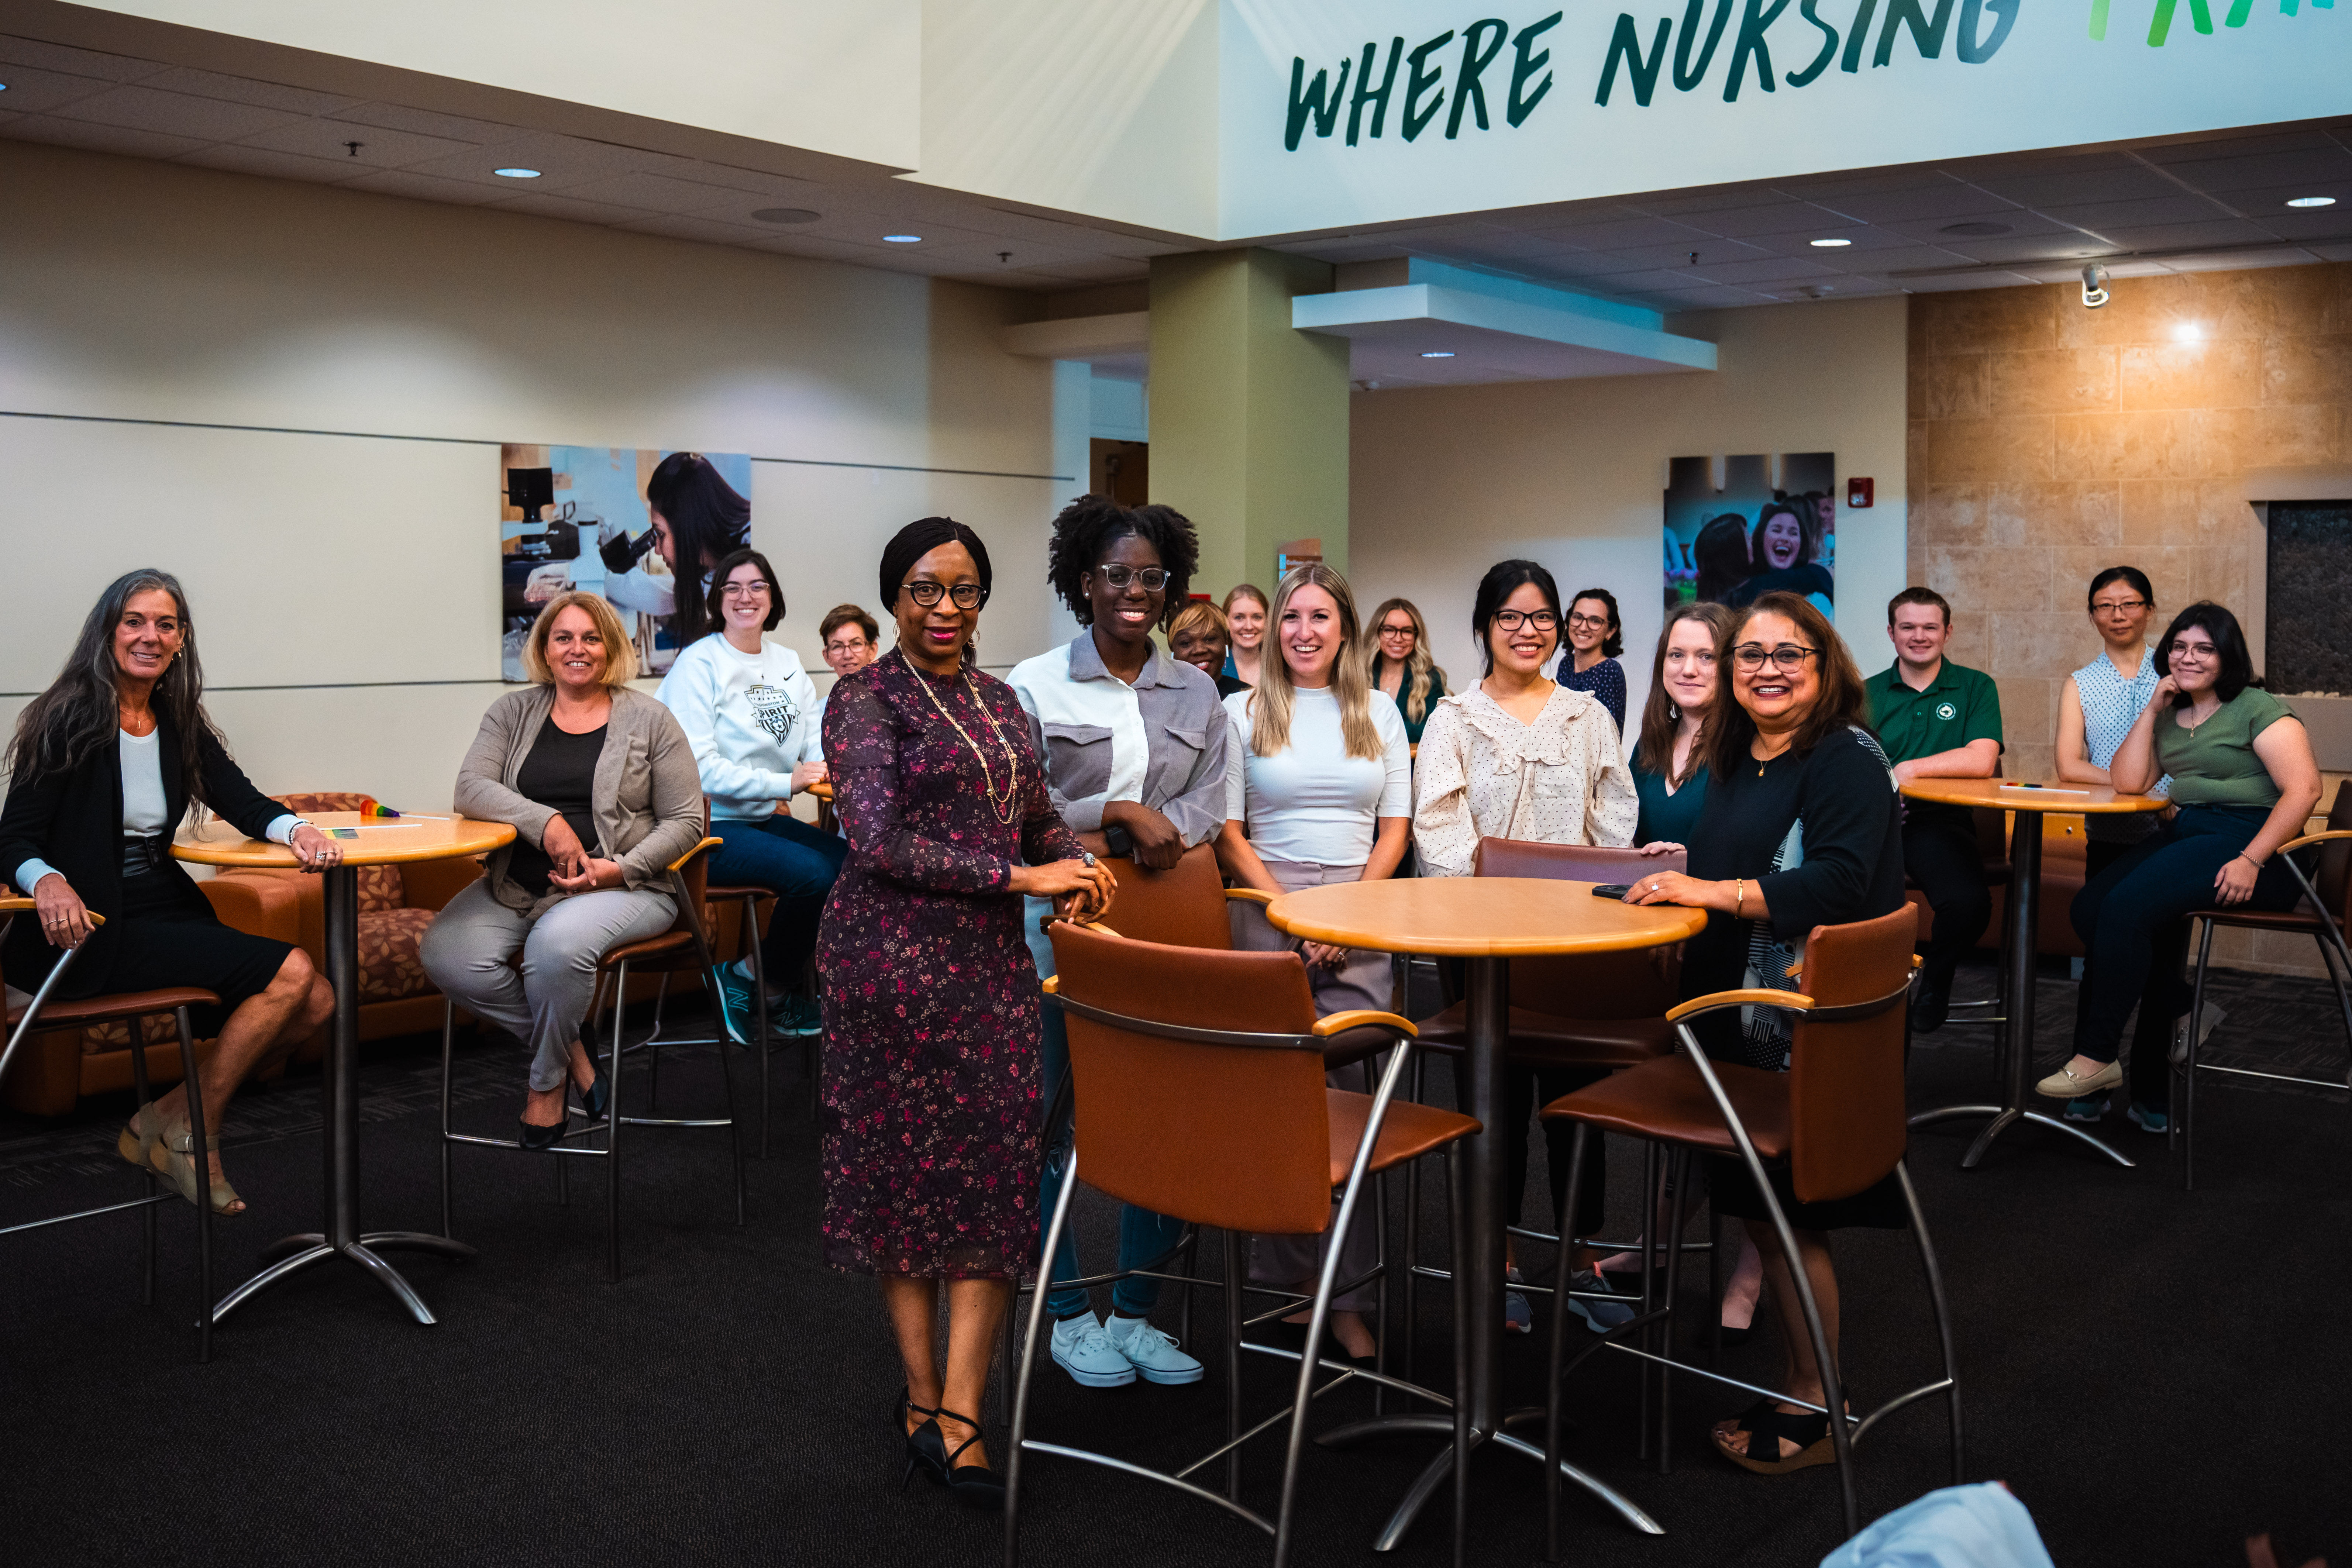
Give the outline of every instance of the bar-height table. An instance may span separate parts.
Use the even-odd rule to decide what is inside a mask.
[[[2006,1066],[2002,1103],[1945,1106],[1915,1114],[1908,1121],[1915,1128],[1944,1121],[1982,1117],[1990,1119],[1961,1160],[1962,1169],[1974,1169],[1999,1134],[2023,1120],[2068,1133],[2128,1168],[2134,1162],[2087,1131],[2026,1107],[2031,1088],[2043,816],[2047,814],[2122,815],[2162,810],[2168,803],[2160,797],[2120,793],[2107,785],[2031,784],[1991,779],[1928,778],[1902,785],[1906,798],[1940,804],[2008,810],[2014,814],[2008,911],[2008,949],[2004,956],[2009,996],[2002,1027]]]
[[[1469,1322],[1455,1328],[1469,1338],[1470,1387],[1455,1392],[1468,1405],[1472,1443],[1496,1445],[1542,1462],[1543,1447],[1505,1429],[1541,1420],[1541,1406],[1507,1414],[1499,1393],[1505,1262],[1505,1059],[1509,1019],[1508,960],[1514,956],[1588,953],[1651,948],[1681,942],[1706,929],[1706,911],[1669,905],[1636,906],[1594,896],[1592,883],[1546,879],[1449,877],[1328,884],[1284,894],[1266,906],[1268,922],[1293,936],[1347,947],[1460,958],[1467,962],[1467,1043],[1460,1063],[1462,1108],[1480,1121],[1482,1131],[1465,1141]],[[1450,1415],[1387,1415],[1341,1427],[1318,1439],[1328,1447],[1406,1432],[1452,1437]],[[1450,1444],[1417,1479],[1375,1542],[1375,1550],[1391,1550],[1452,1469]],[[1637,1531],[1664,1533],[1640,1508],[1597,1479],[1563,1463],[1563,1475],[1605,1502]]]
[[[325,1176],[324,1231],[284,1237],[260,1254],[268,1267],[231,1291],[212,1310],[214,1322],[270,1285],[328,1258],[341,1257],[363,1268],[402,1301],[421,1325],[436,1320],[410,1285],[376,1249],[423,1250],[462,1258],[475,1256],[472,1248],[436,1235],[409,1232],[362,1233],[359,1216],[357,1044],[358,1038],[357,868],[477,855],[499,847],[516,837],[512,826],[459,818],[404,817],[379,822],[348,812],[310,814],[307,819],[339,840],[341,862],[323,873],[324,961],[336,1000],[331,1042],[323,1064]],[[226,868],[292,868],[300,865],[288,847],[257,839],[180,841],[172,847],[175,859]]]

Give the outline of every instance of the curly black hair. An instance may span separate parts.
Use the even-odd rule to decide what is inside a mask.
[[[1091,625],[1092,608],[1080,579],[1097,565],[1111,544],[1129,534],[1141,537],[1153,546],[1169,575],[1160,626],[1166,627],[1187,603],[1190,583],[1198,564],[1198,540],[1192,524],[1180,511],[1156,503],[1129,510],[1099,495],[1088,495],[1070,503],[1055,520],[1048,560],[1049,583],[1082,626]]]

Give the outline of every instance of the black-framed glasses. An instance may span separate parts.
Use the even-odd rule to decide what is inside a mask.
[[[987,595],[979,584],[966,582],[950,586],[932,580],[916,580],[902,584],[902,591],[909,595],[919,606],[929,608],[939,605],[943,596],[950,599],[957,609],[968,611],[978,608],[985,600]]]
[[[1607,616],[1590,616],[1571,613],[1569,618],[1569,624],[1573,627],[1605,629],[1611,624]]]
[[[1378,628],[1378,635],[1384,637],[1407,637],[1415,636],[1414,628],[1410,625],[1383,625]]]
[[[1492,618],[1494,626],[1507,633],[1517,631],[1523,625],[1531,625],[1536,630],[1548,632],[1557,628],[1558,618],[1552,611],[1544,609],[1529,612],[1504,609],[1496,611]]]
[[[824,645],[824,651],[828,653],[848,654],[864,651],[870,646],[867,640],[861,637],[853,640],[838,640],[828,642]]]
[[[1733,659],[1739,669],[1749,671],[1759,669],[1768,660],[1782,672],[1792,672],[1802,668],[1805,661],[1818,653],[1819,649],[1795,645],[1780,645],[1768,649],[1759,643],[1746,643],[1732,649]]]
[[[1172,575],[1166,569],[1159,567],[1136,568],[1122,564],[1102,564],[1095,569],[1106,584],[1114,591],[1123,592],[1132,584],[1139,583],[1146,593],[1162,592]]]
[[[2145,599],[2134,598],[2120,600],[2101,602],[2092,605],[2094,614],[2107,615],[2121,612],[2125,613],[2147,607],[2149,602]]]
[[[2201,662],[2218,657],[2218,648],[2211,643],[2189,643],[2184,640],[2176,640],[2168,647],[2168,653],[2170,658],[2189,658]]]

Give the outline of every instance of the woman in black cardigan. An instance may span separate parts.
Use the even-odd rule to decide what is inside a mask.
[[[1726,716],[1709,738],[1709,795],[1688,847],[1688,874],[1651,872],[1635,884],[1627,902],[1679,904],[1710,910],[1708,928],[1687,944],[1681,975],[1685,998],[1743,987],[1793,989],[1790,973],[1811,929],[1889,915],[1905,902],[1900,803],[1887,759],[1866,725],[1869,710],[1863,679],[1827,619],[1801,595],[1774,591],[1738,612],[1720,647],[1716,711]],[[1740,1161],[1715,1158],[1708,1170],[1717,1212],[1739,1216],[1765,1262],[1765,1279],[1783,1333],[1788,1392],[1820,1405],[1823,1390],[1791,1278],[1765,1205]],[[1796,1202],[1785,1167],[1769,1173],[1822,1313],[1830,1354],[1838,1354],[1838,1292],[1828,1233],[1850,1226],[1903,1228],[1906,1215],[1893,1177],[1852,1198],[1812,1204]],[[1771,1474],[1833,1460],[1826,1416],[1768,1399],[1714,1430],[1718,1450],[1743,1468]],[[1786,1070],[1790,1045],[1790,1016],[1780,1009],[1749,1007],[1710,1015],[1692,1026],[1710,1057],[1770,1071]]]
[[[227,1101],[252,1068],[312,1034],[332,1013],[333,992],[299,948],[229,929],[168,851],[173,833],[192,805],[202,805],[249,835],[289,844],[307,870],[320,871],[341,858],[333,841],[260,794],[232,760],[202,707],[202,678],[184,594],[172,575],[146,569],[119,578],[89,614],[60,677],[21,714],[8,758],[10,787],[0,818],[0,873],[35,899],[37,924],[16,919],[0,948],[0,963],[14,985],[35,990],[66,950],[83,948],[58,988],[66,999],[184,985],[215,992],[222,1005],[193,1010],[195,1032],[218,1036],[202,1083],[213,1150]],[[117,1143],[125,1160],[164,1174],[192,1204],[199,1189],[184,1087],[137,1110]],[[229,1215],[245,1210],[212,1152],[205,1184],[213,1210]]]

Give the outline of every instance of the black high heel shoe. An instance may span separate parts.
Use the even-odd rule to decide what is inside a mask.
[[[598,1053],[593,1023],[583,1019],[581,1027],[582,1043],[593,1074],[593,1084],[587,1089],[582,1090],[567,1072],[567,1087],[579,1093],[583,1108],[590,1121],[601,1120],[605,1116],[611,1099],[610,1078],[603,1057]]]
[[[520,1132],[519,1142],[521,1149],[530,1152],[546,1152],[554,1148],[562,1139],[568,1128],[569,1111],[566,1106],[564,1116],[554,1124],[542,1126],[524,1121],[519,1121]]]
[[[1005,1489],[1003,1478],[983,1463],[959,1467],[953,1462],[962,1452],[983,1440],[979,1422],[941,1407],[934,1413],[935,1417],[959,1422],[971,1428],[972,1436],[944,1455],[945,1480],[950,1494],[960,1502],[981,1509],[1002,1510]]]
[[[912,1405],[910,1392],[902,1392],[902,1399],[892,1409],[893,1425],[905,1440],[907,1464],[900,1489],[904,1491],[919,1468],[935,1485],[951,1485],[942,1434],[937,1420],[938,1411]],[[911,1433],[905,1429],[904,1415],[908,1412],[927,1417]]]

